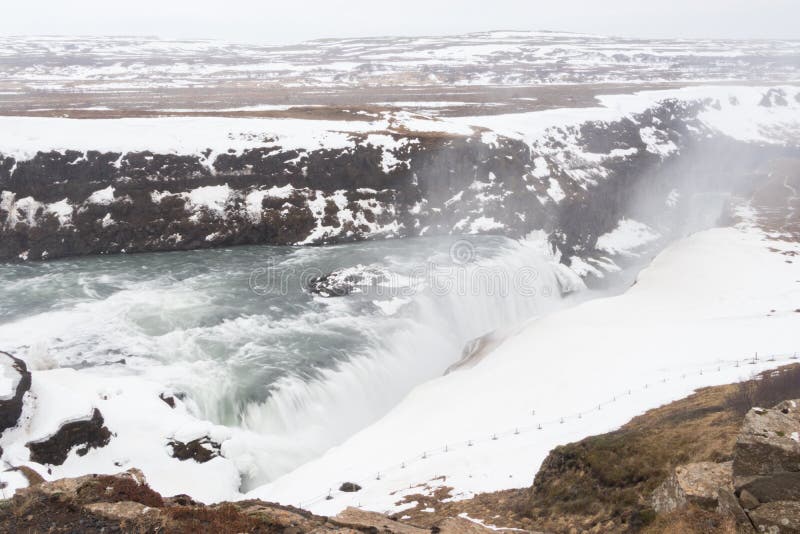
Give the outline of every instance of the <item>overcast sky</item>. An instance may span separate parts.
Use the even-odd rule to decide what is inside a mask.
[[[0,33],[8,35],[34,34],[85,35],[156,35],[162,37],[195,37],[257,42],[286,43],[322,37],[447,34],[496,29],[545,29],[603,34],[650,37],[800,38],[800,0],[449,0],[177,0],[141,0],[131,1],[91,0],[5,0],[0,21]]]

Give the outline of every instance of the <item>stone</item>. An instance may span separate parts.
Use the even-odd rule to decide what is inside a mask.
[[[100,411],[95,408],[90,419],[69,422],[62,425],[56,433],[45,439],[27,443],[26,447],[30,450],[30,460],[39,464],[62,465],[73,448],[78,447],[77,454],[83,456],[92,448],[100,448],[106,446],[110,441],[111,433],[104,425],[104,419]]]
[[[136,520],[140,522],[148,516],[155,518],[159,515],[158,509],[146,506],[140,503],[129,501],[123,501],[110,503],[104,502],[84,505],[86,509],[105,518],[126,521]]]
[[[800,500],[800,472],[795,472],[791,473],[778,473],[756,477],[738,478],[738,489],[741,493],[745,492],[757,501],[761,503],[786,500]]]
[[[800,401],[784,401],[772,409],[753,408],[746,416],[734,449],[733,471],[734,483],[737,493],[745,489],[760,502],[787,501],[800,499],[800,439],[797,434],[800,430]]]
[[[359,485],[354,483],[349,482],[345,482],[340,486],[339,491],[350,493],[359,491],[363,488]]]
[[[172,449],[172,456],[177,459],[184,461],[192,459],[199,463],[205,463],[220,455],[221,445],[213,441],[207,436],[202,437],[185,443],[177,440],[173,440],[167,443]]]
[[[159,398],[169,406],[174,409],[176,405],[175,398],[174,396],[170,395],[166,395],[165,393],[161,393],[160,395],[159,393]]]
[[[778,501],[761,505],[756,509],[749,512],[749,516],[753,524],[759,532],[763,532],[771,534],[795,534],[800,533],[800,502],[792,501]]]
[[[677,467],[672,475],[654,491],[651,500],[654,510],[659,513],[668,513],[687,506],[690,502],[706,509],[712,509],[716,507],[720,488],[732,490],[731,477],[731,463],[700,462]]]
[[[740,530],[755,532],[745,511],[740,504],[735,495],[730,489],[719,489],[718,496],[718,504],[717,511],[720,515],[732,517],[737,525],[741,526]]]
[[[748,509],[752,509],[756,508],[761,504],[759,500],[748,491],[745,489],[740,491],[739,497],[739,501],[743,508]]]

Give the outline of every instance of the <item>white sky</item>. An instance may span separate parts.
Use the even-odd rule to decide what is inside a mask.
[[[5,0],[0,21],[0,34],[119,35],[151,35],[183,38],[196,37],[243,41],[284,43],[323,37],[448,34],[495,29],[544,29],[630,36],[657,37],[800,38],[800,0],[449,0],[224,0]]]

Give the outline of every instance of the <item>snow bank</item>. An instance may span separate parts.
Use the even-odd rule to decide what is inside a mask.
[[[233,461],[223,458],[216,458],[204,464],[199,464],[193,460],[182,462],[171,457],[166,443],[173,437],[209,435],[221,442],[231,437],[231,430],[198,421],[191,416],[180,401],[173,410],[158,396],[165,390],[159,384],[133,376],[110,376],[89,370],[78,371],[66,368],[33,372],[31,394],[26,402],[21,425],[5,432],[0,440],[4,461],[14,466],[28,465],[49,480],[83,475],[89,472],[105,474],[116,473],[134,467],[141,468],[151,485],[166,496],[188,492],[201,501],[210,502],[231,498],[238,493],[240,473]],[[44,471],[40,465],[29,462],[29,452],[24,443],[50,437],[63,423],[89,418],[94,408],[99,409],[105,420],[105,424],[114,435],[106,447],[91,450],[81,458],[73,449],[63,466],[51,466],[51,472]]]
[[[252,148],[277,146],[285,150],[346,149],[355,146],[354,135],[399,128],[405,131],[440,132],[471,136],[473,130],[467,125],[437,120],[406,112],[387,113],[375,121],[341,121],[294,119],[193,117],[132,118],[84,120],[80,119],[0,116],[0,155],[11,156],[18,160],[28,160],[38,152],[75,150],[83,152],[89,150],[122,153],[148,151],[167,154],[200,155],[210,149],[215,153],[240,152]],[[400,145],[391,136],[372,134],[367,136],[367,142],[377,146],[391,145],[394,149]]]
[[[645,224],[631,219],[621,219],[618,224],[617,228],[610,232],[602,235],[597,239],[596,248],[611,254],[621,254],[628,255],[633,253],[636,249],[645,245],[659,238],[660,234]]]
[[[247,495],[302,506],[329,515],[353,504],[377,511],[395,510],[394,504],[415,484],[446,476],[443,484],[454,487],[457,499],[474,493],[529,486],[537,467],[554,446],[614,429],[642,411],[688,395],[697,387],[734,381],[777,363],[761,360],[755,366],[732,362],[755,354],[790,354],[796,347],[800,315],[794,311],[800,295],[796,266],[767,248],[799,249],[796,243],[767,241],[759,231],[744,227],[707,230],[673,244],[639,275],[638,283],[621,296],[594,300],[532,322],[473,367],[455,372],[417,387],[388,415],[320,458]],[[344,481],[358,482],[364,489],[354,495],[334,491]],[[329,487],[334,489],[333,500],[325,500]]]

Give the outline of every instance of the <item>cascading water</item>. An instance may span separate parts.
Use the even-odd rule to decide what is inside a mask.
[[[249,454],[245,488],[264,483],[315,457],[387,412],[417,384],[440,375],[459,359],[466,342],[492,331],[512,325],[560,306],[561,273],[538,240],[518,242],[497,237],[439,238],[363,243],[324,248],[246,247],[237,249],[66,260],[44,264],[4,266],[1,276],[7,298],[0,304],[0,347],[23,356],[34,366],[102,366],[110,373],[135,373],[157,381],[176,392],[182,392],[196,416],[264,438]],[[307,276],[366,265],[385,274],[380,284],[359,286],[347,296],[324,298],[306,291]]]

